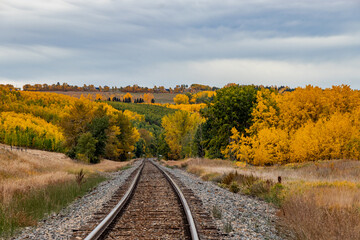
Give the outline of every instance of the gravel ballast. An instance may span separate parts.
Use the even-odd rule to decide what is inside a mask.
[[[140,165],[141,161],[136,161],[131,168],[122,171],[106,174],[109,179],[101,183],[92,191],[81,198],[76,200],[57,214],[53,214],[41,221],[39,223],[36,227],[30,227],[26,228],[12,239],[18,240],[23,239],[49,240],[47,239],[70,239],[74,229],[78,229],[92,218],[96,212],[100,211],[103,205],[110,199],[117,189],[125,183],[125,181],[130,175]]]
[[[209,213],[211,214],[214,206],[221,211],[221,219],[214,219],[214,220],[220,232],[227,235],[222,239],[282,239],[277,233],[275,226],[276,216],[275,217],[276,209],[269,204],[260,200],[245,195],[233,193],[225,189],[219,187],[213,183],[202,180],[196,176],[179,169],[173,169],[167,168],[167,170],[179,179],[187,188],[191,189],[198,198],[202,201],[204,206]],[[225,229],[227,225],[228,228],[231,224],[232,231],[227,234]]]

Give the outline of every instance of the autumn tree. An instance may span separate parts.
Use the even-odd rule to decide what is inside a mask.
[[[154,99],[154,95],[150,93],[145,93],[144,95],[144,99],[145,103],[152,103],[152,102]]]
[[[170,149],[169,158],[176,159],[187,156],[191,156],[195,155],[192,143],[194,139],[195,134],[198,127],[203,121],[201,117],[197,113],[192,114],[188,112],[182,111],[178,111],[173,114],[166,116],[162,119],[162,125],[165,130],[165,139]]]
[[[176,104],[188,104],[189,102],[189,97],[187,95],[183,94],[179,94],[175,96],[174,99],[173,99]]]
[[[298,162],[346,158],[359,159],[360,145],[358,134],[360,130],[359,120],[360,116],[360,92],[356,90],[351,90],[349,86],[343,85],[325,89],[309,85],[304,88],[298,88],[294,91],[278,93],[267,89],[263,89],[257,93],[257,104],[252,113],[253,125],[243,134],[233,127],[232,131],[231,142],[223,152],[228,157],[233,156],[238,160],[257,165],[266,165],[278,163]]]

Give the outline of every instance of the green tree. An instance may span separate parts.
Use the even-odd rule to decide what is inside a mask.
[[[108,116],[104,116],[102,117],[98,117],[94,118],[89,126],[89,131],[92,135],[97,141],[95,154],[97,157],[105,154],[105,149],[107,142],[108,137],[107,136],[107,131],[109,128],[109,118]]]
[[[141,139],[135,144],[135,156],[138,158],[142,157],[145,153],[145,145],[146,147],[145,140],[143,138],[139,138]]]
[[[96,157],[96,145],[97,141],[92,135],[90,132],[88,132],[81,135],[78,140],[78,143],[76,147],[77,153],[78,158],[84,160],[85,160],[91,163],[95,163],[99,162],[99,159],[97,155]]]
[[[231,130],[234,126],[239,132],[245,132],[245,129],[251,126],[251,114],[256,102],[256,95],[257,89],[253,86],[245,86],[233,85],[219,90],[211,103],[202,111],[202,115],[206,118],[206,122],[201,127],[203,142],[205,148],[206,156],[212,158],[223,158],[221,151],[225,149],[230,140]]]

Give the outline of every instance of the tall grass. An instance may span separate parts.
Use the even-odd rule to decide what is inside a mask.
[[[12,198],[12,201],[7,203],[0,202],[0,236],[5,237],[13,235],[16,230],[21,227],[36,225],[37,221],[43,218],[48,214],[59,211],[64,207],[77,198],[82,196],[101,182],[107,178],[97,175],[90,176],[80,185],[76,183],[75,179],[67,182],[47,185],[46,187],[28,192],[23,192],[15,193]]]
[[[286,225],[288,227],[294,232],[296,239],[307,240],[311,240],[315,239],[320,240],[335,240],[339,239],[344,240],[349,240],[360,239],[360,212],[359,191],[356,189],[332,188],[327,187],[323,188],[313,188],[301,193],[295,194],[290,196],[283,202],[280,214],[282,221],[282,225]],[[339,193],[334,195],[335,191]],[[340,195],[342,199],[338,199]]]

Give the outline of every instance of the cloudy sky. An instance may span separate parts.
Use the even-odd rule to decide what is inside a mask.
[[[354,88],[360,89],[360,0],[354,0],[0,0],[0,83],[10,83],[20,87],[26,83],[48,83],[65,82],[76,85],[91,84],[97,85],[122,86],[135,84],[151,87],[158,85],[172,87],[178,84],[198,83],[221,87],[228,83],[299,86],[310,84],[326,87],[333,85],[348,84]]]

